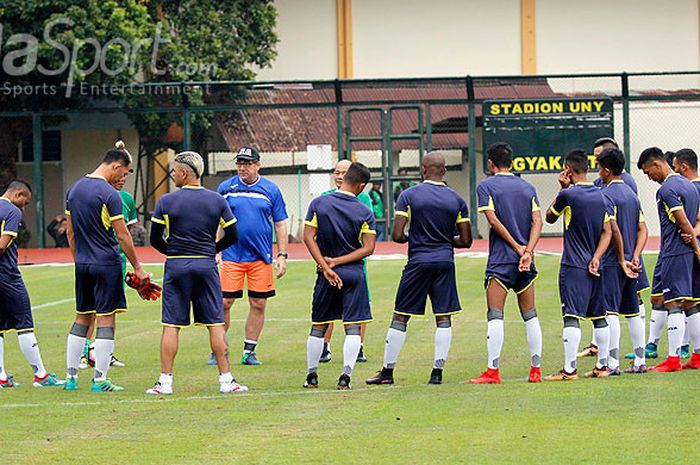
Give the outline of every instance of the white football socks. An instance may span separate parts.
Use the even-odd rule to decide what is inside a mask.
[[[503,311],[494,313],[500,313],[500,317],[493,316],[489,315],[489,319],[487,323],[487,338],[488,366],[489,369],[499,369],[500,358],[504,339],[504,328]],[[491,309],[489,309],[489,313],[491,313]]]
[[[307,372],[310,373],[317,372],[318,367],[320,358],[323,350],[324,343],[323,336],[319,336],[309,335],[307,339]]]
[[[581,337],[581,331],[579,327],[567,327],[565,326],[563,330],[564,354],[564,370],[568,373],[573,373],[577,369],[576,360],[577,352]]]
[[[406,331],[401,331],[390,327],[387,333],[384,357],[384,367],[390,369],[394,368],[403,345],[404,345],[406,338]]]
[[[0,334],[0,380],[6,380],[7,378],[7,374],[5,370],[4,359],[4,335]]]
[[[658,310],[656,309],[652,309],[650,318],[649,331],[649,337],[647,342],[651,344],[658,345],[666,323],[668,314],[665,309]]]
[[[644,331],[644,322],[640,315],[628,318],[627,318],[631,340],[635,356],[634,362],[634,366],[638,367],[645,364]]]
[[[681,312],[676,313],[668,313],[668,338],[669,352],[668,350],[669,357],[673,357],[680,356],[680,349],[683,335],[685,331],[685,315]]]
[[[67,376],[74,377],[78,375],[78,368],[85,344],[85,337],[80,337],[70,333],[67,338],[66,362],[67,366]]]
[[[610,343],[610,336],[609,325],[601,328],[596,328],[594,327],[593,331],[596,342],[597,340],[598,352],[598,356],[596,366],[597,369],[601,369],[607,367]]]
[[[362,343],[360,334],[346,334],[343,347],[343,366],[342,373],[350,376],[354,368],[360,349]]]
[[[452,327],[436,327],[435,336],[434,340],[435,344],[434,357],[434,364],[433,368],[442,369],[444,368],[448,355],[450,349],[452,337]]]
[[[535,314],[535,317],[529,317],[525,314],[530,312],[523,313],[523,318],[529,318],[525,321],[526,335],[531,357],[531,366],[536,367],[541,367],[542,341],[542,333],[538,318],[534,310],[530,311]]]
[[[18,335],[18,341],[22,352],[32,368],[35,375],[39,378],[44,378],[47,373],[44,366],[40,352],[37,340],[33,331],[29,332],[23,332]]]
[[[606,321],[608,322],[609,334],[609,357],[607,363],[609,368],[612,370],[619,368],[619,344],[621,331],[619,317],[615,315],[610,314],[606,316]]]
[[[692,344],[693,352],[697,354],[700,353],[700,313],[696,313],[686,318],[686,331],[689,335],[690,343]]]

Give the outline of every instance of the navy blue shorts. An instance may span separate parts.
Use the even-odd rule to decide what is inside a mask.
[[[485,276],[484,287],[487,288],[490,280],[493,279],[505,289],[508,290],[512,289],[517,295],[528,289],[537,278],[538,274],[533,262],[529,271],[521,273],[518,269],[519,263],[510,263],[508,264],[493,264],[487,265]]]
[[[217,266],[214,258],[168,258],[165,263],[162,302],[162,322],[164,326],[181,327],[190,326],[191,322],[190,308],[192,309],[194,324],[202,326],[224,325],[224,319],[221,284]]]
[[[693,260],[693,283],[692,287],[693,291],[692,297],[696,300],[700,300],[700,264],[697,260]]]
[[[572,267],[564,265],[560,266],[559,281],[559,289],[562,306],[562,310],[563,316],[569,316],[577,318],[596,319],[604,318],[606,316],[604,290],[603,292],[604,282],[602,272],[600,277],[596,277],[590,274],[587,269]]]
[[[626,316],[627,317],[639,315],[639,300],[637,294],[637,279],[627,277],[619,265],[617,263],[602,268],[601,278],[604,282],[604,287],[605,309],[607,313]]]
[[[649,289],[650,285],[645,266],[643,258],[640,255],[640,264],[642,269],[640,272],[638,277],[636,281],[636,291],[641,292]]]
[[[341,289],[331,286],[321,272],[317,273],[313,294],[311,318],[313,324],[326,324],[340,319],[345,323],[355,323],[368,322],[372,320],[366,276],[362,265],[357,265],[343,266],[333,269],[341,278],[343,284]]]
[[[693,272],[696,260],[694,253],[659,258],[656,265],[654,272],[652,288],[652,296],[663,296],[666,303],[678,300],[692,300],[693,294]]]
[[[409,261],[403,270],[395,301],[394,311],[399,314],[416,315],[425,315],[426,300],[429,295],[434,315],[448,315],[458,313],[461,309],[456,286],[456,278],[454,262],[441,261],[437,262],[413,262]]]
[[[0,333],[14,330],[20,332],[33,330],[33,321],[29,296],[23,281],[20,279],[11,279],[6,282],[0,280]]]
[[[76,312],[82,314],[96,313],[100,315],[108,315],[126,312],[126,303],[121,266],[119,263],[111,265],[81,264],[75,263],[75,278]]]

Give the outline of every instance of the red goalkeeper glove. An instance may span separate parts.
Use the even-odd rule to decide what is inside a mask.
[[[125,279],[126,284],[130,287],[136,290],[140,297],[144,300],[156,301],[161,295],[162,289],[159,285],[147,278],[143,280],[139,279],[134,272],[127,272]]]

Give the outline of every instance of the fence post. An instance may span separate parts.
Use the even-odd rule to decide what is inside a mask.
[[[336,112],[337,146],[337,161],[339,161],[346,158],[344,154],[343,132],[342,119],[342,91],[340,82],[337,78],[334,83],[335,107]]]
[[[478,229],[477,201],[476,192],[477,187],[476,182],[477,175],[476,170],[476,112],[475,108],[473,80],[471,76],[467,76],[466,80],[468,104],[468,135],[469,139],[468,146],[469,176],[470,195],[469,202],[469,209],[472,232],[473,236],[476,236]]]
[[[33,113],[33,152],[34,166],[33,164],[34,186],[33,193],[36,206],[36,225],[37,245],[41,248],[45,248],[44,231],[44,197],[43,186],[44,182],[43,163],[42,128],[42,121],[40,113]]]
[[[621,76],[622,90],[623,116],[623,148],[626,155],[626,169],[629,173],[631,164],[630,141],[630,119],[629,96],[629,75],[624,71]]]
[[[191,141],[191,113],[189,109],[189,99],[187,94],[185,91],[185,84],[181,82],[181,89],[183,112],[182,118],[183,134],[183,150],[192,150]]]

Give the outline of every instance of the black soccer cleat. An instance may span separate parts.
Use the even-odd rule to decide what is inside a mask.
[[[442,384],[442,378],[443,370],[438,368],[433,368],[430,377],[428,384],[432,384],[437,385]]]
[[[364,354],[363,345],[361,345],[360,348],[356,361],[358,363],[363,363],[367,362],[367,359]]]
[[[324,342],[324,345],[323,350],[321,356],[319,360],[320,363],[327,363],[331,361],[332,357],[332,355],[330,349],[329,344]]]
[[[388,369],[384,368],[378,372],[376,376],[366,380],[366,384],[371,385],[387,385],[394,384],[393,373],[393,369]]]
[[[339,390],[350,390],[351,388],[350,381],[351,379],[349,375],[345,374],[341,374],[338,381],[337,388]]]
[[[303,385],[304,388],[318,388],[318,377],[317,373],[313,372],[315,373],[308,373],[306,379],[306,380]]]

